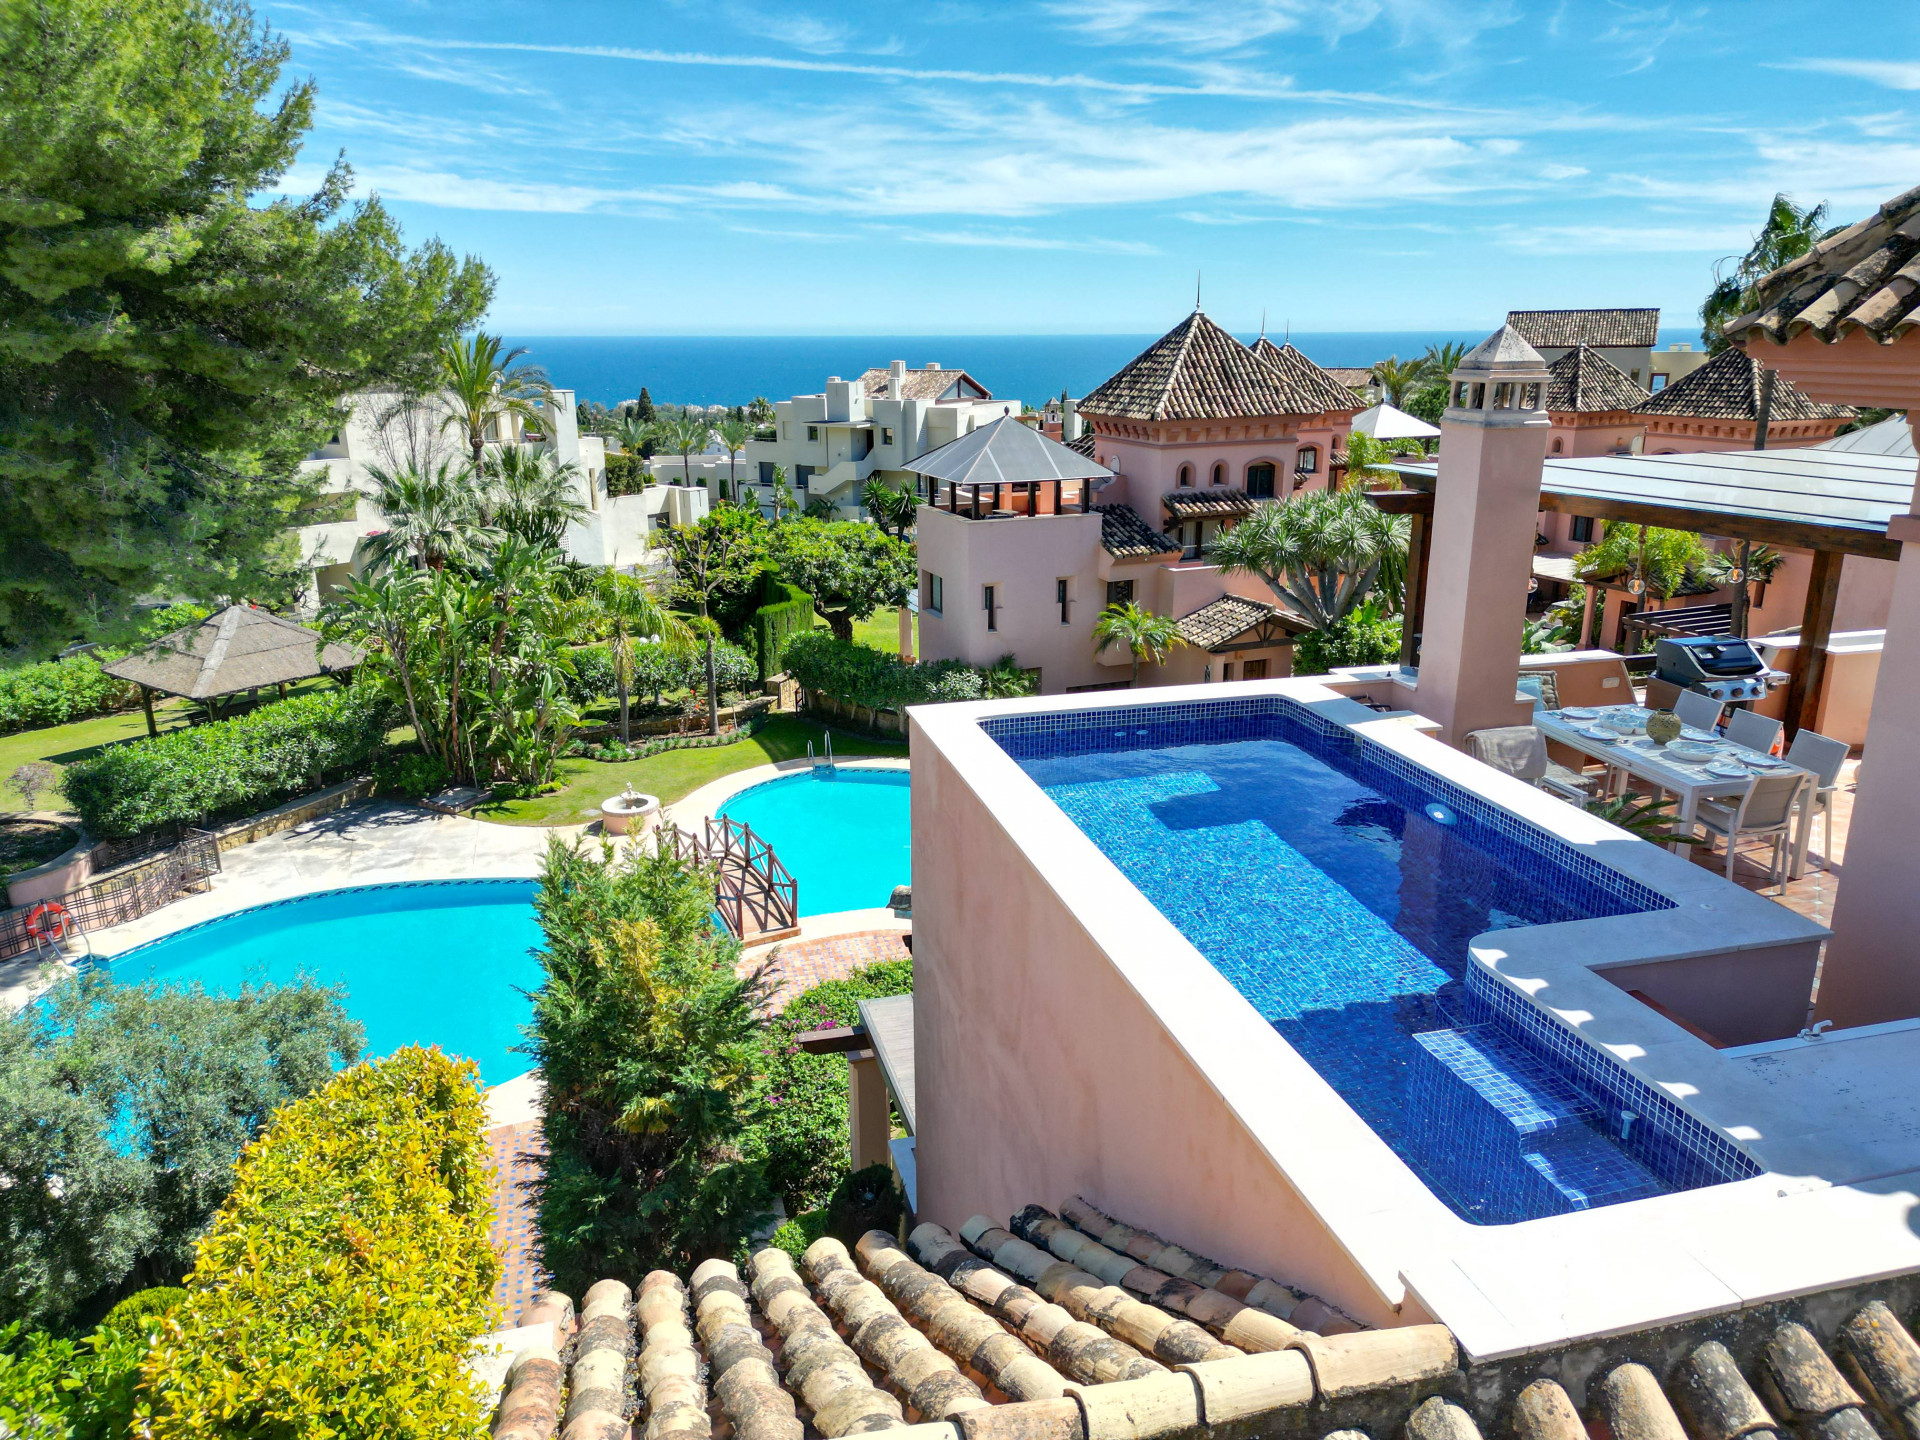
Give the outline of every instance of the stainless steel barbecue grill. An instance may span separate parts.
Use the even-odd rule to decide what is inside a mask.
[[[1745,704],[1760,699],[1790,678],[1786,673],[1768,668],[1747,640],[1731,636],[1658,638],[1655,645],[1656,676],[1682,688],[1697,691],[1727,704]]]

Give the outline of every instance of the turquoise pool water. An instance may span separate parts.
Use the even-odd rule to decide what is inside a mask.
[[[768,781],[743,791],[726,801],[719,814],[745,822],[768,843],[798,883],[799,912],[801,917],[885,906],[895,886],[910,884],[909,777],[905,770],[822,769]]]
[[[532,903],[536,885],[529,879],[377,885],[325,892],[246,910],[199,925],[126,952],[110,961],[114,979],[131,983],[153,978],[231,994],[245,983],[288,983],[300,977],[347,988],[347,1009],[366,1029],[364,1058],[378,1058],[405,1044],[439,1045],[446,1052],[478,1061],[485,1085],[499,1084],[532,1068],[528,1058],[512,1051],[531,1012],[527,993],[540,985],[543,972],[532,951],[545,942]]]

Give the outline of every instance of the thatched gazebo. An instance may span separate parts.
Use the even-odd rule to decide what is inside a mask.
[[[324,640],[318,632],[249,605],[230,605],[198,624],[172,632],[143,649],[102,667],[106,673],[140,685],[149,735],[157,734],[152,702],[154,692],[202,702],[217,718],[222,698],[275,686],[284,699],[287,685],[315,677],[350,672],[364,657],[355,648]]]

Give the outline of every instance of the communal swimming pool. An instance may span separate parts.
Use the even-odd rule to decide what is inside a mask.
[[[747,823],[772,849],[798,883],[799,913],[802,917],[886,906],[895,886],[910,884],[909,776],[906,770],[822,767],[760,783],[729,798],[720,809],[720,815]]]
[[[991,718],[982,727],[1455,1213],[1477,1223],[1507,1223],[1640,1198],[1756,1174],[1759,1167],[1591,1047],[1574,1041],[1469,963],[1469,941],[1480,932],[1666,909],[1672,902],[1549,834],[1282,696]]]
[[[287,983],[301,977],[347,988],[347,1011],[366,1028],[365,1058],[378,1058],[405,1044],[438,1045],[444,1052],[478,1061],[483,1083],[492,1086],[526,1072],[532,1062],[513,1051],[531,1011],[526,993],[539,987],[544,973],[533,952],[545,942],[532,902],[536,884],[530,880],[486,880],[374,885],[324,892],[249,909],[201,924],[111,958],[111,975],[120,982],[200,983],[208,992],[233,993],[244,983]]]

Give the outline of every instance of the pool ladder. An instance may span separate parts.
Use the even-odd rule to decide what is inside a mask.
[[[823,733],[825,751],[824,758],[816,756],[814,742],[810,740],[808,744],[808,758],[812,769],[824,768],[831,773],[834,769],[834,762],[830,733]]]

